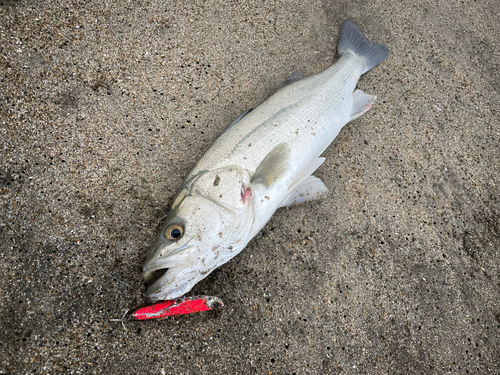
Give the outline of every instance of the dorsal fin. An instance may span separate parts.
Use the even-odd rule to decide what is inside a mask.
[[[304,76],[302,73],[298,72],[295,72],[290,75],[290,76],[286,78],[283,84],[283,86],[296,82],[304,78]]]
[[[250,108],[239,116],[225,129],[223,131],[221,134],[225,133],[227,131],[237,123],[245,116],[253,110],[253,108]]]

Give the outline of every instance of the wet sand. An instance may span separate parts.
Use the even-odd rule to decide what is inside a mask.
[[[0,244],[0,374],[204,374],[213,373],[244,374],[498,374],[500,351],[500,203],[499,51],[500,29],[496,2],[340,1],[277,2],[45,1],[0,1]],[[357,87],[379,98],[368,114],[348,124],[324,154],[326,161],[315,174],[330,190],[325,199],[279,210],[245,251],[198,284],[189,295],[218,295],[226,306],[216,311],[146,322],[132,321],[131,312],[145,305],[141,266],[180,183],[222,130],[240,114],[266,99],[291,73],[316,74],[334,62],[340,25],[348,18],[354,21],[370,40],[385,44],[392,51],[388,60],[362,77]]]

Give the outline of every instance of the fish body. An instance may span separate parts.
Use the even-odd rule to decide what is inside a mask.
[[[369,110],[376,98],[354,89],[361,75],[383,61],[390,52],[381,44],[368,42],[356,25],[346,20],[341,27],[339,42],[339,60],[320,74],[304,78],[297,74],[292,75],[286,84],[265,102],[241,116],[227,128],[199,161],[178,190],[171,209],[143,268],[143,275],[146,280],[157,279],[147,290],[148,299],[152,301],[171,299],[184,295],[198,282],[215,269],[237,255],[262,228],[278,208],[318,198],[327,192],[325,184],[311,174],[325,161],[321,155],[346,123]]]

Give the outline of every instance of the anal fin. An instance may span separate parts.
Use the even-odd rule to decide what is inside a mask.
[[[376,96],[369,95],[360,90],[356,90],[353,94],[353,103],[352,107],[350,120],[355,119],[361,116],[369,110],[372,106],[376,99]]]
[[[289,192],[282,204],[279,207],[283,207],[291,205],[297,203],[301,203],[307,201],[318,199],[325,195],[328,191],[327,187],[324,184],[320,179],[314,176],[309,176],[291,190]]]

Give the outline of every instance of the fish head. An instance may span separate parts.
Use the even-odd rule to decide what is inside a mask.
[[[238,254],[249,240],[254,217],[252,203],[243,198],[250,178],[237,167],[233,167],[204,173],[187,189],[178,194],[162,228],[149,252],[148,257],[143,267],[143,276],[146,282],[153,282],[146,291],[147,299],[152,302],[177,298],[190,291],[193,286],[216,268]]]

